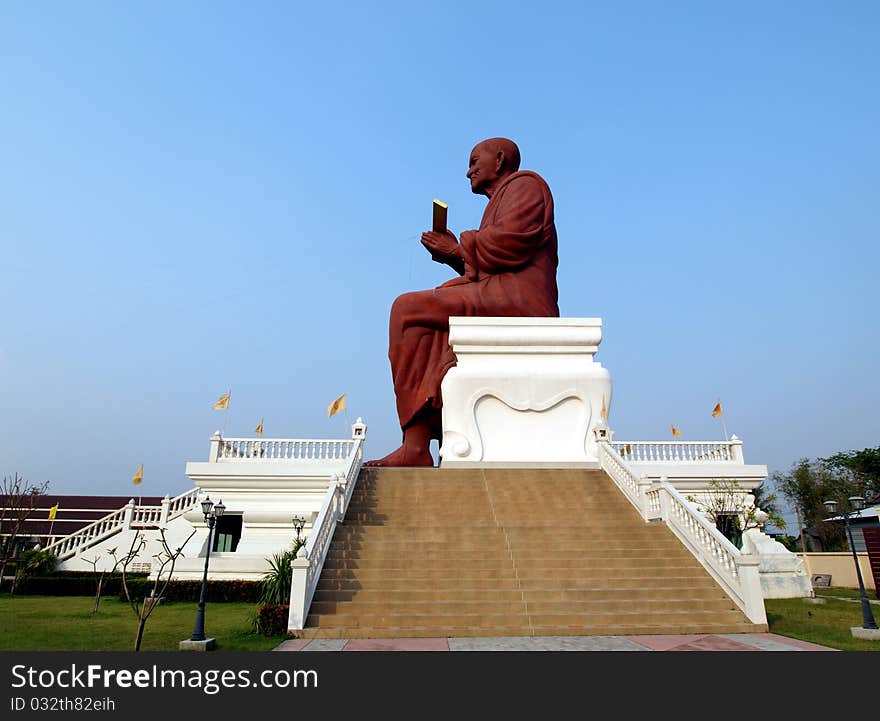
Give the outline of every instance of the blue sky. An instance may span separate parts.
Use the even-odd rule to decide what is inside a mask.
[[[361,415],[369,425],[367,455],[382,456],[399,442],[387,356],[387,316],[395,295],[441,284],[451,271],[431,262],[417,236],[429,226],[432,198],[446,199],[453,231],[477,227],[486,199],[471,194],[464,176],[469,149],[480,139],[503,134],[519,142],[525,167],[543,174],[554,193],[560,245],[560,305],[563,316],[602,316],[605,336],[598,357],[615,381],[610,420],[620,439],[666,439],[673,421],[689,440],[721,438],[710,408],[721,398],[729,431],[744,439],[746,460],[782,471],[798,460],[880,443],[877,302],[880,95],[877,91],[880,6],[875,3],[467,3],[373,3],[359,7],[285,3],[150,3],[4,3],[0,11],[0,307],[0,473],[49,480],[55,493],[129,493],[136,466],[145,465],[144,494],[186,490],[185,462],[206,459],[210,434],[225,421],[210,405],[232,388],[226,435],[249,435],[263,416],[267,437],[338,437],[349,434],[345,417],[326,418],[327,403],[346,392],[349,423]]]

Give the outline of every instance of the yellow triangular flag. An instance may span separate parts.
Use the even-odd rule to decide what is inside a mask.
[[[342,394],[329,405],[327,410],[328,418],[332,416],[342,410],[345,410],[346,408],[345,394]]]
[[[255,430],[258,436],[262,437],[263,433],[263,418],[261,418],[261,420]]]
[[[601,412],[602,419],[607,422],[608,418],[608,413],[607,409],[605,396],[603,394]]]
[[[55,519],[59,506],[59,504],[55,504],[54,506],[49,509],[48,518],[50,521]]]
[[[141,464],[132,478],[132,482],[134,485],[138,485],[142,482],[143,478],[143,464]]]
[[[671,432],[673,437],[679,437],[682,435],[680,430],[675,427],[671,422],[670,424]]]
[[[213,409],[218,410],[224,410],[228,408],[231,392],[231,391],[220,396],[213,406]]]
[[[718,417],[723,414],[722,407],[720,399],[713,409],[711,413],[712,417]]]

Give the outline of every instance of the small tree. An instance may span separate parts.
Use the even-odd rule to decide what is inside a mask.
[[[173,551],[169,548],[165,535],[165,529],[159,528],[159,533],[163,551],[153,556],[159,565],[150,594],[141,600],[133,596],[128,587],[127,580],[128,567],[146,546],[146,541],[142,533],[134,535],[129,550],[125,555],[118,559],[113,555],[121,570],[121,581],[124,594],[137,619],[137,631],[133,649],[136,653],[140,648],[146,623],[148,619],[158,605],[172,577],[176,561],[182,554],[183,549],[195,533],[195,528],[181,545]]]
[[[97,556],[93,559],[89,559],[83,556],[82,559],[92,566],[96,582],[96,592],[92,612],[94,615],[98,610],[102,595],[102,591],[105,574],[111,579],[116,570],[121,560],[116,559],[117,548],[115,547],[108,550],[108,554],[114,559],[114,563],[109,572],[102,568],[100,572],[97,569],[97,564],[101,557]]]
[[[776,509],[776,495],[765,491],[762,484],[757,487],[751,493],[742,487],[736,479],[712,479],[709,483],[709,490],[698,498],[689,495],[689,501],[696,503],[711,520],[719,531],[739,547],[741,543],[742,534],[751,529],[762,527],[767,520],[772,520],[779,528],[784,529],[786,524]],[[757,498],[761,499],[762,505],[758,507]]]
[[[4,576],[8,562],[15,556],[17,550],[16,540],[23,524],[32,514],[39,500],[44,496],[49,485],[48,481],[40,483],[28,481],[17,473],[11,478],[4,476],[0,489],[0,556],[0,585]]]

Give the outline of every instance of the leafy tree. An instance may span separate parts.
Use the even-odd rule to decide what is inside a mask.
[[[785,530],[787,525],[779,508],[778,496],[769,485],[765,487],[764,481],[751,491],[754,498],[754,505],[767,514],[768,520],[781,530]]]
[[[853,473],[824,459],[811,461],[804,458],[794,464],[788,473],[776,472],[771,478],[775,486],[793,505],[802,526],[810,529],[817,536],[823,550],[846,550],[846,538],[841,524],[825,521],[828,515],[823,503],[827,499],[843,500],[856,493],[858,489]]]
[[[868,448],[858,451],[841,452],[819,460],[830,472],[849,477],[849,483],[853,492],[849,495],[861,495],[868,499],[880,492],[880,447],[875,448]]]

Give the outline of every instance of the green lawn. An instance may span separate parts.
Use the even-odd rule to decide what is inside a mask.
[[[834,588],[816,589],[816,595],[825,598],[826,603],[821,605],[808,604],[802,599],[788,599],[766,600],[765,604],[770,632],[842,650],[859,651],[880,651],[880,641],[859,640],[852,637],[850,627],[862,626],[861,603],[836,599],[836,597],[858,600],[860,596],[858,589]],[[871,608],[876,621],[880,622],[880,605],[872,603]],[[868,599],[874,599],[873,592],[869,592]]]
[[[136,618],[131,608],[114,597],[103,598],[99,611],[92,615],[93,598],[84,596],[60,597],[22,595],[12,597],[5,593],[0,596],[0,650],[77,650],[132,651],[137,628]],[[252,632],[249,619],[256,611],[256,605],[247,603],[213,603],[208,602],[206,609],[206,635],[217,639],[217,650],[232,651],[267,651],[284,641],[283,637],[268,638]],[[175,602],[161,604],[152,614],[146,624],[141,651],[161,651],[178,650],[179,641],[191,637],[198,604],[187,602]]]
[[[103,600],[99,612],[92,615],[92,597],[9,596],[3,593],[0,597],[0,650],[82,650],[131,651],[136,630],[136,619],[129,606],[112,597]],[[851,601],[837,600],[832,596],[858,598],[857,590],[832,588],[816,591],[827,599],[824,605],[807,604],[801,599],[766,600],[765,604],[771,632],[843,650],[880,650],[880,642],[857,640],[851,636],[850,627],[862,625],[861,606]],[[208,603],[206,616],[206,635],[217,638],[218,650],[235,651],[261,651],[273,649],[284,637],[267,638],[252,632],[249,619],[256,609],[254,603]],[[192,631],[197,607],[196,603],[177,602],[160,605],[147,622],[142,647],[144,651],[177,650],[179,641],[189,637]],[[880,606],[873,604],[875,619],[880,620]]]

